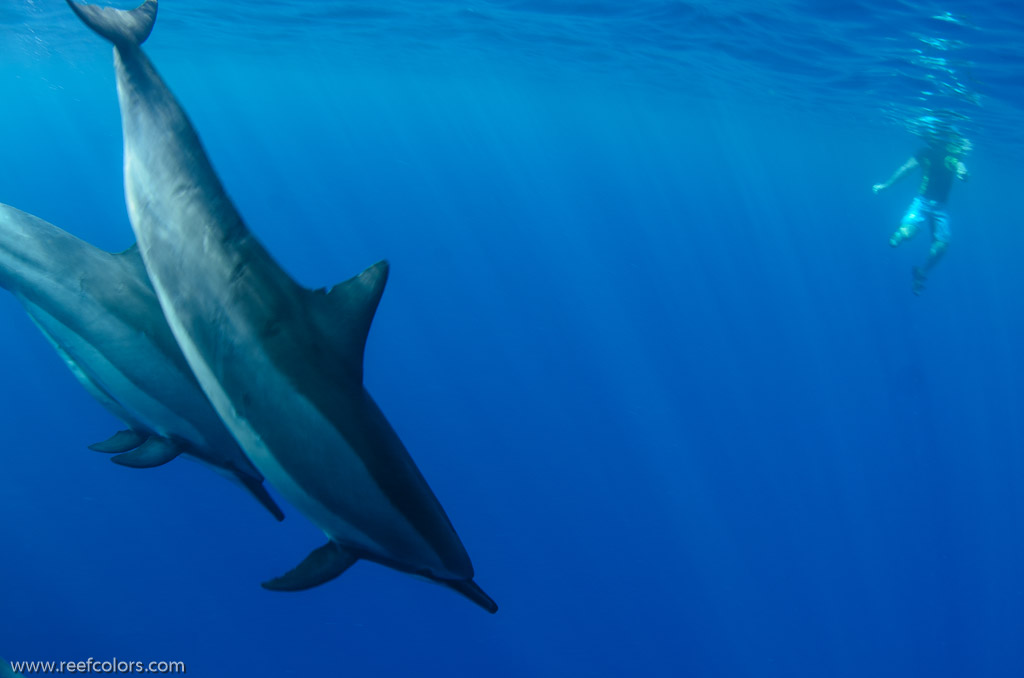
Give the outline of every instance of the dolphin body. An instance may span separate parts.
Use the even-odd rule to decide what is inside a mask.
[[[183,109],[141,49],[155,22],[158,0],[148,0],[134,10],[118,10],[66,1],[84,23],[113,44],[116,78],[123,126],[125,192],[129,215],[147,271],[177,341],[211,402],[254,464],[277,489],[325,533],[329,540],[290,572],[263,585],[270,590],[302,590],[326,583],[362,558],[432,580],[456,590],[491,613],[498,607],[475,582],[471,561],[446,514],[400,440],[363,386],[363,357],[366,338],[389,271],[384,261],[328,291],[300,287],[274,260],[250,232],[227,195]]]
[[[129,428],[90,448],[118,455],[112,460],[128,467],[154,467],[184,454],[206,463],[246,487],[279,521],[284,516],[262,484],[262,478],[219,418],[194,377],[167,324],[136,247],[119,254],[105,252],[28,213],[0,203],[0,286],[13,293],[77,378],[94,397]]]

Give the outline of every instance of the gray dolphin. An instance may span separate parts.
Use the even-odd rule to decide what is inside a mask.
[[[498,606],[474,583],[471,561],[446,514],[400,440],[363,386],[363,355],[366,338],[387,277],[387,263],[381,262],[328,291],[312,291],[299,286],[274,260],[250,232],[227,195],[183,109],[141,49],[155,22],[158,0],[149,0],[132,11],[67,2],[87,26],[114,44],[115,69],[123,127],[125,193],[130,218],[149,275],[176,339],[204,390],[253,463],[284,496],[325,532],[329,541],[290,572],[263,585],[271,590],[302,590],[330,581],[361,558],[431,579],[457,591],[492,613]]]
[[[12,292],[85,388],[129,428],[90,448],[101,452],[118,453],[112,460],[128,467],[154,467],[184,454],[203,462],[244,485],[279,521],[284,515],[263,486],[261,475],[245,456],[206,398],[183,356],[167,324],[136,247],[119,254],[107,253],[28,213],[0,203],[0,286]]]

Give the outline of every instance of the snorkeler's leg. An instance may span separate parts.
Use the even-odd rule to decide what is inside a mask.
[[[948,215],[944,209],[938,209],[933,212],[930,221],[932,240],[927,259],[921,269],[923,275],[927,276],[944,255],[947,249],[951,236],[950,224]]]
[[[917,233],[920,225],[924,219],[921,209],[920,200],[915,198],[904,216],[899,227],[892,235],[889,240],[890,247],[898,247],[902,242],[911,238]]]
[[[926,210],[922,210],[929,223],[932,239],[927,259],[922,266],[913,268],[913,292],[919,295],[924,288],[924,284],[928,276],[943,257],[947,249],[951,236],[950,224],[948,215],[944,208],[932,204]]]
[[[910,225],[902,224],[891,236],[889,240],[890,247],[898,247],[902,242],[911,238],[916,232],[916,228]]]
[[[921,269],[924,275],[927,276],[944,255],[948,247],[948,243],[940,240],[933,240],[929,252],[928,257]]]
[[[913,277],[912,290],[915,295],[920,295],[924,288],[928,275],[945,253],[949,243],[937,239],[932,241],[928,257],[923,265],[919,267],[915,266],[912,270]]]

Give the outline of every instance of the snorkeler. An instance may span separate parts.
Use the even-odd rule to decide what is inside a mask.
[[[918,166],[922,169],[922,177],[919,192],[904,215],[900,226],[891,236],[889,242],[892,247],[896,247],[916,234],[922,224],[927,224],[930,229],[932,240],[927,259],[923,265],[913,267],[913,293],[918,296],[922,291],[928,275],[945,253],[951,234],[948,216],[945,205],[952,187],[954,178],[966,181],[969,175],[962,159],[972,148],[970,141],[953,130],[941,135],[934,129],[925,136],[926,144],[884,183],[874,185],[873,190],[876,194],[893,185]]]

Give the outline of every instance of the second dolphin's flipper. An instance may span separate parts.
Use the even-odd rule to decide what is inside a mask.
[[[357,561],[359,558],[338,544],[332,541],[314,551],[294,569],[282,576],[261,584],[263,588],[274,591],[301,591],[321,585],[339,576]]]
[[[279,521],[283,521],[285,517],[283,512],[271,496],[264,486],[262,480],[241,472],[236,472],[234,475],[243,486]]]
[[[88,446],[88,449],[103,453],[123,453],[135,449],[144,443],[146,438],[131,429],[119,431],[109,438],[103,441]]]
[[[112,461],[120,465],[135,468],[151,468],[165,464],[179,456],[184,450],[182,446],[166,438],[156,436],[152,436],[140,447],[132,451],[123,453],[113,457]]]

